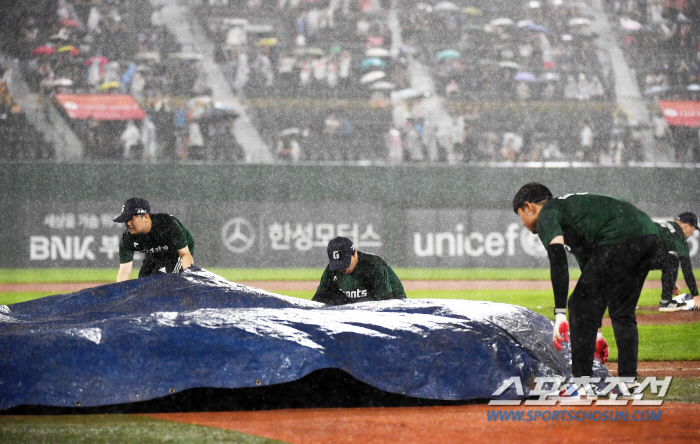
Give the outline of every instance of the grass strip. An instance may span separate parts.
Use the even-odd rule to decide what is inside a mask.
[[[700,323],[685,323],[683,324],[655,325],[638,325],[639,337],[639,351],[638,355],[640,361],[690,361],[700,360],[700,348],[696,347],[700,339]],[[605,327],[601,330],[609,345],[609,360],[617,363],[618,355],[618,350],[612,327]]]
[[[150,418],[142,416],[114,414],[116,415],[72,415],[50,416],[0,416],[0,441],[4,444],[24,443],[81,444],[95,444],[110,443],[131,444],[170,443],[174,444],[211,443],[268,444],[281,442],[238,432]]]

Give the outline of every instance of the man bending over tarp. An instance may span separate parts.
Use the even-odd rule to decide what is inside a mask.
[[[132,270],[134,251],[142,252],[146,255],[139,273],[139,278],[159,273],[178,273],[193,265],[194,241],[190,233],[177,218],[168,214],[151,214],[149,203],[144,199],[135,197],[126,201],[122,209],[121,215],[114,219],[114,222],[125,223],[127,229],[123,233],[119,247],[120,266],[116,282],[121,282],[129,279]]]
[[[357,251],[354,244],[350,239],[343,237],[337,237],[329,242],[327,249],[329,264],[324,271],[318,288],[312,300],[332,305],[340,305],[358,302],[394,299],[405,299],[406,297],[403,287],[399,279],[385,260],[376,255]]]

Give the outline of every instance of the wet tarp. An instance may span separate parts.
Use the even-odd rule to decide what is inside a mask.
[[[247,388],[295,381],[318,369],[337,368],[380,390],[414,397],[441,400],[465,400],[490,397],[509,377],[520,376],[524,382],[536,376],[571,376],[566,357],[554,349],[551,339],[552,321],[523,307],[497,303],[431,299],[370,302],[334,307],[232,283],[208,271],[196,269],[179,274],[164,274],[0,307],[0,410],[22,405],[39,405],[64,407],[109,405],[149,400],[196,387]],[[516,398],[515,388],[504,393],[502,399]]]

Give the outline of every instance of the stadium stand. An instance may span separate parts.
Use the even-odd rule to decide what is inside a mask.
[[[3,4],[1,43],[4,54],[20,61],[25,80],[38,100],[57,110],[79,138],[82,160],[177,162],[182,161],[231,162],[276,160],[283,162],[500,162],[519,163],[563,162],[593,165],[615,165],[655,161],[698,162],[698,133],[693,125],[673,124],[661,112],[659,101],[694,102],[700,90],[696,24],[700,19],[696,4],[685,1],[508,1],[464,0],[427,2],[418,0],[199,0],[159,2],[144,0],[40,0],[29,2],[11,0]],[[246,104],[245,120],[255,126],[256,150],[269,150],[271,155],[250,156],[240,137],[239,113],[218,99],[210,64],[222,72],[238,103]],[[205,33],[210,45],[187,44],[164,12],[175,7],[182,8],[190,21],[178,26]],[[95,116],[70,109],[105,99],[114,103],[114,109],[130,107],[134,114]],[[46,143],[27,158],[66,158],[55,155]],[[28,130],[21,140],[41,140],[29,124],[19,124]],[[620,72],[631,71],[634,87]],[[621,47],[624,61],[611,57]]]

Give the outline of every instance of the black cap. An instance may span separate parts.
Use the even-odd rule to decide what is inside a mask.
[[[122,213],[118,217],[114,219],[114,222],[123,223],[129,221],[135,215],[141,215],[150,214],[150,208],[149,203],[144,199],[136,197],[127,200],[124,204],[122,208]]]
[[[327,252],[329,259],[329,271],[343,270],[346,269],[350,266],[352,258],[356,249],[354,244],[350,239],[343,237],[337,237],[330,241],[327,248]]]
[[[689,224],[697,229],[700,229],[700,227],[698,227],[698,218],[694,213],[690,212],[685,212],[680,214],[677,218],[677,220],[681,221],[681,222]]]

